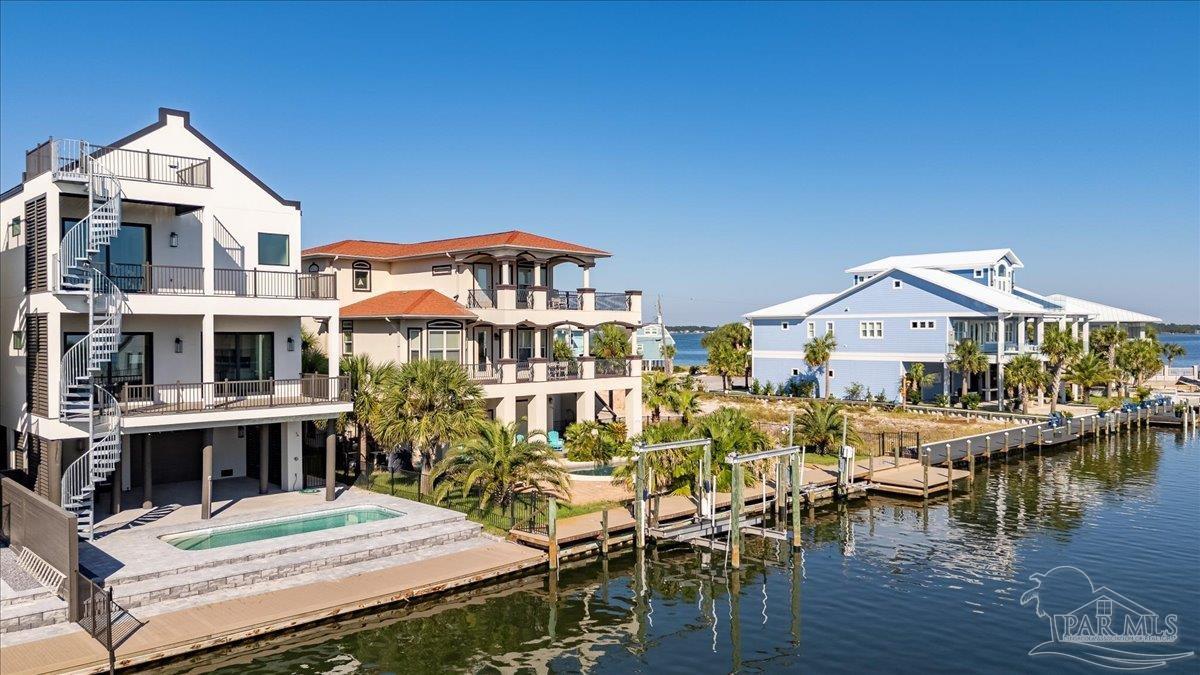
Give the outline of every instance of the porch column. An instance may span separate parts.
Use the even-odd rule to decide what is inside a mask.
[[[540,328],[535,328],[533,331],[533,358],[545,358],[546,355],[543,353],[544,335],[544,329]]]
[[[511,423],[516,421],[516,397],[510,395],[502,398],[496,408],[496,420],[505,424]]]
[[[987,402],[991,401],[991,372],[990,368],[984,372],[983,398],[982,396],[983,401]]]
[[[547,432],[548,418],[548,397],[544,394],[536,394],[531,397],[528,407],[528,420],[527,424],[530,434],[536,431]]]
[[[1001,314],[998,318],[998,345],[996,359],[997,384],[996,391],[996,399],[1002,407],[1004,398],[1003,357],[1006,347],[1007,340],[1006,331],[1006,320]]]
[[[119,462],[112,474],[111,485],[110,512],[113,516],[121,512],[121,497],[123,482],[123,462]]]
[[[512,350],[513,332],[513,328],[505,328],[501,330],[501,359],[514,359]]]
[[[211,518],[212,486],[213,451],[213,428],[205,428],[203,435],[201,491],[201,519],[206,520]]]
[[[634,387],[625,391],[624,412],[627,433],[627,437],[631,438],[642,433],[643,427],[643,417],[642,394],[641,384],[639,379]]]
[[[590,267],[586,266],[582,266],[582,284],[581,284],[583,288],[591,288],[590,279]]]
[[[143,508],[153,508],[152,475],[152,434],[143,434],[143,443],[142,458],[143,464]]]
[[[1085,354],[1090,353],[1090,320],[1084,319],[1082,326],[1081,338],[1083,342],[1083,350]]]
[[[267,494],[269,490],[269,480],[268,480],[269,468],[270,425],[264,424],[259,426],[259,434],[260,438],[259,443],[259,494]]]
[[[1036,324],[1036,339],[1040,350],[1044,340],[1045,317],[1038,317]]]
[[[581,327],[583,332],[582,339],[582,352],[581,356],[586,357],[590,357],[590,340],[591,330],[586,327]]]
[[[1022,316],[1017,316],[1017,339],[1018,352],[1024,352],[1026,347],[1026,317]]]
[[[336,429],[337,417],[331,417],[326,421],[325,436],[325,483],[326,481],[325,498],[326,502],[335,500],[335,482],[336,478],[335,469]]]
[[[577,421],[583,421],[590,422],[595,421],[596,417],[595,408],[596,393],[592,390],[587,390],[577,395],[576,415]]]

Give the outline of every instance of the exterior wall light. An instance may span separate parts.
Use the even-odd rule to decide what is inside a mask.
[[[295,342],[294,338],[289,336],[287,339],[287,351],[292,352],[295,350]]]
[[[179,245],[179,235],[175,232],[171,232],[169,239],[169,246],[176,249]]]
[[[180,337],[176,337],[174,341],[174,350],[176,354],[181,354],[183,351],[183,342]]]
[[[237,426],[237,437],[240,439],[245,438],[245,434],[246,430],[245,426]]]

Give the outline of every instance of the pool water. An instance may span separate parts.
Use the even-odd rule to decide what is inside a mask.
[[[267,521],[262,521],[189,532],[161,537],[162,540],[182,550],[203,550],[269,539],[390,519],[405,515],[401,512],[378,506],[364,506]]]
[[[596,467],[589,467],[577,469],[572,469],[569,473],[573,475],[588,476],[612,476],[614,467],[610,465],[606,466]]]

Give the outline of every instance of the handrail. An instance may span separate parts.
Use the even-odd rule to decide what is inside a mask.
[[[214,214],[212,218],[214,226],[214,239],[219,247],[225,251],[240,269],[245,266],[245,248],[223,224],[218,217]]]
[[[277,270],[241,269],[215,268],[214,273],[214,294],[229,296],[286,299],[319,299],[328,300],[337,299],[336,274]]]
[[[630,301],[629,297],[626,293],[604,292],[595,292],[594,297],[596,310],[611,311],[628,311],[630,307]]]
[[[582,302],[581,295],[577,292],[553,289],[548,294],[548,309],[571,310],[578,310],[582,308]]]
[[[469,289],[467,294],[468,298],[468,307],[474,309],[492,309],[498,307],[497,300],[497,294],[495,288],[476,288],[474,289]]]
[[[470,379],[482,381],[499,380],[501,376],[501,372],[498,364],[492,360],[487,362],[469,363],[462,364],[466,370]]]
[[[49,167],[58,179],[86,179],[99,166],[113,177],[148,182],[200,187],[211,187],[211,164],[209,159],[197,158],[108,146],[97,146],[81,140],[69,139],[54,139],[51,144],[52,156]]]
[[[118,401],[124,415],[131,416],[222,410],[311,405],[351,401],[350,375],[333,376],[309,374],[299,378],[220,381],[158,384],[126,384],[120,389]]]

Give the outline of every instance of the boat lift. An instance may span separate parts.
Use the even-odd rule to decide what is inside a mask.
[[[716,502],[715,479],[712,472],[712,439],[703,438],[653,444],[637,444],[633,446],[636,464],[635,469],[634,502],[635,514],[635,546],[639,549],[644,548],[647,525],[647,507],[653,482],[653,473],[646,460],[651,453],[700,447],[704,448],[697,472],[697,511],[696,520],[702,522],[706,519],[711,523],[715,517]]]

